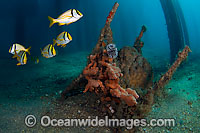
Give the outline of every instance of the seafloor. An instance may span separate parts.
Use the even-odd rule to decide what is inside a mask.
[[[111,130],[107,127],[42,127],[38,124],[32,128],[28,128],[24,123],[25,116],[29,114],[35,115],[38,119],[43,115],[49,115],[53,118],[88,118],[88,116],[95,116],[99,114],[96,108],[88,104],[89,93],[71,97],[66,100],[65,103],[61,104],[55,100],[59,97],[59,93],[66,88],[66,87],[82,70],[85,67],[88,53],[84,52],[79,52],[63,56],[58,54],[55,58],[50,59],[40,58],[40,63],[38,64],[30,63],[25,66],[16,67],[14,60],[6,58],[0,59],[0,63],[2,67],[1,71],[2,71],[0,83],[0,133],[9,132],[9,133],[16,132],[67,132],[111,132]],[[169,84],[166,87],[167,92],[163,99],[160,99],[153,107],[152,111],[147,118],[148,120],[154,118],[175,118],[176,122],[176,127],[140,127],[138,131],[143,132],[200,132],[200,66],[200,61],[198,57],[194,55],[190,55],[190,58],[177,70]],[[158,79],[159,74],[166,72],[168,67],[167,63],[169,59],[157,56],[146,56],[154,69],[155,79]]]

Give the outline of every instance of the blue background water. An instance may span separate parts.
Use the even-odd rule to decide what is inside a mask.
[[[40,48],[52,42],[52,39],[57,37],[58,34],[63,31],[67,31],[73,36],[73,41],[64,49],[59,49],[59,52],[63,54],[71,52],[78,52],[92,49],[96,43],[100,30],[104,25],[107,16],[115,1],[113,0],[104,0],[100,1],[92,0],[53,0],[31,0],[27,1],[23,0],[0,1],[1,8],[0,11],[0,22],[1,36],[0,41],[1,43],[0,56],[5,58],[10,57],[8,50],[13,43],[20,43],[27,47],[32,46],[31,51],[32,55],[40,55]],[[145,43],[144,50],[156,50],[156,52],[169,54],[169,44],[165,19],[160,2],[159,0],[117,0],[120,5],[112,23],[113,34],[114,36],[114,41],[119,48],[125,45],[132,45],[143,24],[147,25],[148,32],[145,34],[143,39]],[[199,52],[198,42],[198,38],[200,34],[199,28],[200,18],[198,5],[200,4],[199,0],[181,0],[180,4],[183,10],[189,32],[190,42],[193,52]],[[84,17],[75,23],[65,26],[60,27],[55,23],[52,28],[49,28],[49,21],[47,15],[56,18],[62,13],[71,8],[77,9],[84,14]]]
[[[43,96],[48,97],[52,100],[54,95],[59,96],[59,92],[65,89],[68,84],[80,73],[85,66],[87,59],[87,55],[92,49],[96,45],[101,29],[104,25],[109,12],[116,1],[114,0],[7,0],[1,0],[0,3],[0,44],[0,99],[0,132],[7,132],[11,131],[22,132],[25,128],[24,119],[26,115],[31,113],[41,115],[41,109],[44,109],[43,103]],[[155,80],[162,73],[166,72],[170,56],[170,51],[167,27],[163,11],[159,0],[118,0],[119,6],[112,22],[111,27],[113,32],[114,42],[118,48],[133,44],[141,29],[141,25],[146,25],[147,30],[142,39],[144,41],[143,54],[151,64],[155,73]],[[157,106],[153,111],[154,115],[149,118],[157,117],[166,118],[176,117],[178,129],[173,132],[180,132],[180,130],[186,131],[190,129],[183,126],[194,127],[195,131],[199,132],[199,103],[200,99],[199,86],[200,76],[198,56],[191,56],[193,59],[186,63],[182,68],[177,70],[169,84],[166,88],[170,88],[169,97],[166,98],[166,104]],[[190,39],[190,45],[193,55],[200,55],[199,39],[200,33],[200,17],[199,0],[178,0],[183,11]],[[50,43],[62,31],[67,31],[72,35],[73,41],[68,44],[66,48],[55,47],[58,52],[55,58],[48,59],[41,57],[40,49]],[[32,46],[31,51],[31,56],[40,56],[40,63],[36,65],[31,60],[28,54],[28,61],[27,65],[16,67],[17,59],[12,59],[12,55],[8,53],[8,49],[14,43],[19,43],[27,47]],[[64,12],[73,8],[78,9],[84,16],[78,21],[67,26],[59,26],[55,23],[50,29],[47,15],[56,18]],[[62,110],[65,112],[59,114],[70,114],[76,112],[70,107],[66,106],[70,111]],[[75,103],[75,105],[82,113],[82,107]],[[194,102],[192,105],[188,105],[188,101]],[[158,127],[159,132],[162,127]]]
[[[32,0],[28,1],[20,0],[12,0],[8,1],[0,1],[1,8],[0,11],[0,22],[1,36],[0,38],[1,46],[0,50],[1,68],[0,72],[2,76],[0,77],[2,84],[4,81],[13,82],[8,79],[25,79],[31,75],[33,77],[38,74],[34,71],[37,67],[39,72],[42,76],[43,67],[49,67],[49,64],[56,68],[52,69],[54,71],[59,67],[55,65],[62,65],[62,59],[69,60],[65,56],[71,54],[79,57],[79,53],[85,51],[90,52],[96,44],[101,29],[104,25],[108,14],[115,2],[114,0],[105,1],[107,0],[100,1],[92,0],[75,0],[71,1],[67,0]],[[143,48],[143,54],[147,59],[154,58],[154,61],[150,60],[151,63],[156,70],[158,65],[157,60],[163,60],[164,63],[160,65],[165,73],[166,69],[161,65],[167,65],[170,57],[170,51],[167,27],[163,11],[159,0],[118,0],[119,6],[117,11],[111,24],[111,27],[113,32],[114,42],[119,49],[124,46],[133,45],[133,44],[141,29],[141,25],[146,25],[147,30],[142,39],[145,44]],[[52,42],[53,38],[55,38],[63,31],[68,31],[72,36],[73,40],[64,48],[56,47],[57,55],[52,59],[60,62],[53,64],[49,62],[40,66],[34,66],[30,67],[29,64],[33,63],[28,55],[28,62],[26,66],[16,67],[17,60],[10,58],[13,56],[7,52],[9,48],[13,43],[19,43],[27,47],[32,46],[31,51],[31,56],[38,56],[45,61],[45,58],[41,57],[40,49]],[[198,6],[200,3],[196,0],[186,1],[188,0],[178,0],[183,11],[190,40],[190,46],[194,54],[200,54],[200,49],[198,40],[200,33],[199,27],[200,19]],[[49,29],[49,23],[48,16],[56,18],[64,12],[73,8],[77,9],[85,15],[78,21],[67,26],[59,26],[55,24]],[[86,60],[86,56],[79,60]],[[75,61],[72,65],[78,65]],[[168,59],[164,62],[163,57]],[[27,70],[27,73],[20,71]],[[52,61],[47,59],[46,61]],[[52,73],[49,69],[49,73]]]

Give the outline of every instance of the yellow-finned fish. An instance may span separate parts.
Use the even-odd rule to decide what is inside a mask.
[[[57,42],[57,46],[66,47],[67,44],[71,41],[72,41],[72,39],[71,35],[67,32],[63,31],[65,32],[60,33],[55,41],[55,39],[53,39],[54,44],[53,42],[53,44],[54,46]]]
[[[56,52],[53,44],[47,44],[49,45],[45,46],[43,50],[41,48],[41,53],[43,57],[48,58],[54,57],[56,54]]]
[[[38,64],[39,62],[39,58],[37,57],[35,61],[35,64]]]
[[[37,56],[32,56],[31,59],[32,62],[33,60],[34,64],[38,64],[39,62],[39,57]]]
[[[9,52],[9,53],[14,54],[15,54],[15,50],[17,54],[18,53],[21,51],[27,51],[25,52],[29,53],[30,56],[30,52],[31,46],[28,48],[27,49],[23,46],[19,44],[14,44],[10,47]]]
[[[15,50],[15,53],[13,57],[11,58],[17,58],[17,61],[20,62],[16,64],[18,65],[16,66],[23,65],[27,64],[27,58],[26,51],[21,51],[17,53]]]
[[[83,14],[78,11],[79,10],[73,9],[71,9],[67,11],[62,14],[56,19],[52,18],[53,17],[48,16],[48,18],[50,22],[49,28],[50,27],[55,23],[59,23],[59,26],[64,25],[68,25],[72,23],[77,21],[78,20],[82,17],[83,17]]]

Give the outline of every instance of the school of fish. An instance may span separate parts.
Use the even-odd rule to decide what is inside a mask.
[[[53,39],[53,44],[50,44],[46,45],[42,50],[40,47],[41,51],[41,55],[46,58],[51,58],[55,56],[56,56],[55,44],[56,45],[64,48],[65,46],[72,41],[72,36],[67,32],[64,31],[58,35],[56,39]],[[53,24],[58,23],[59,26],[66,25],[68,25],[77,21],[84,16],[83,15],[83,14],[77,10],[75,9],[71,9],[61,14],[57,19],[51,18],[53,17],[48,16],[48,18],[50,22],[49,27],[53,26]],[[27,64],[27,52],[30,56],[30,51],[31,47],[29,47],[26,49],[23,45],[19,44],[15,43],[17,44],[13,44],[9,49],[9,53],[13,54],[13,57],[11,58],[17,58],[18,64],[17,62],[17,66],[23,65]],[[37,65],[39,62],[39,58],[37,57],[32,57],[32,59]]]

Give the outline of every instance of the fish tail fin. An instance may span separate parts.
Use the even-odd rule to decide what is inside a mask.
[[[53,38],[53,46],[55,46],[56,42],[55,38],[54,40]]]
[[[49,27],[50,27],[55,23],[56,23],[55,19],[49,16],[48,17],[48,18],[50,22]]]
[[[30,56],[30,53],[31,45],[30,47],[26,49],[26,51]]]

